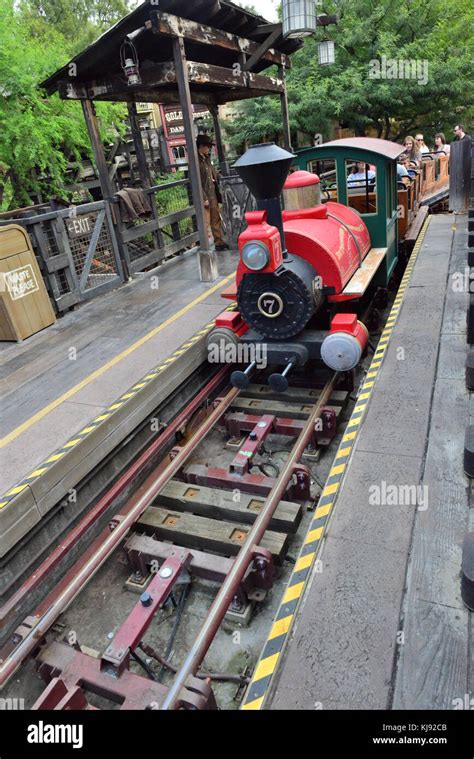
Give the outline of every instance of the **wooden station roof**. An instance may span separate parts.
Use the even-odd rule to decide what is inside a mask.
[[[63,99],[79,99],[174,103],[180,102],[173,60],[172,37],[182,36],[184,40],[192,102],[213,105],[246,98],[281,93],[285,87],[282,78],[261,74],[264,70],[273,65],[289,68],[291,64],[289,56],[303,44],[298,40],[286,40],[280,35],[251,71],[240,71],[232,66],[242,61],[244,55],[249,59],[273,31],[268,21],[226,0],[160,0],[159,5],[149,1],[145,2],[102,35],[101,37],[41,84],[50,95],[57,90]],[[128,86],[121,68],[120,49],[126,35],[146,26],[145,30],[134,41],[140,63],[141,85]]]

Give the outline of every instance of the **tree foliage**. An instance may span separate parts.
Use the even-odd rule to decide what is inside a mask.
[[[60,33],[68,43],[68,53],[74,54],[79,52],[93,42],[100,34],[129,13],[129,5],[126,0],[20,0],[20,6],[23,18],[29,25],[32,32],[40,39],[47,39],[50,28]]]
[[[24,0],[20,6],[10,0],[0,0],[0,206],[7,209],[30,204],[34,193],[42,190],[47,197],[64,194],[63,186],[68,160],[91,156],[90,144],[81,108],[79,103],[61,101],[57,95],[49,97],[38,87],[39,83],[70,59],[78,39],[77,22],[74,30],[72,14],[54,17],[56,5],[70,6],[70,0]],[[88,34],[95,28],[94,37],[100,33],[102,23],[107,24],[113,7],[118,14],[125,7],[121,0],[82,0],[84,15],[95,6],[95,15],[91,16]],[[110,141],[116,133],[115,126],[120,129],[126,114],[126,106],[104,103],[97,106],[103,139]]]
[[[317,132],[328,140],[335,122],[359,135],[373,133],[384,138],[397,140],[412,132],[422,130],[430,141],[436,131],[444,131],[450,137],[455,121],[469,122],[474,110],[474,8],[470,0],[380,0],[328,0],[324,7],[325,13],[338,15],[340,24],[319,29],[292,58],[293,66],[287,75],[291,127],[294,140],[300,132],[300,141],[309,144]],[[244,102],[238,109],[238,117],[229,125],[228,134],[235,147],[244,141],[281,138],[281,116],[277,97]],[[326,37],[335,41],[336,63],[328,66],[318,65],[317,43]],[[395,78],[374,78],[374,61],[403,61],[403,68],[391,68],[391,72],[399,75]],[[385,73],[389,75],[390,68],[386,66]]]

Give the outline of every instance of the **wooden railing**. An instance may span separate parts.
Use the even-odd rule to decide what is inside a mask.
[[[131,274],[148,269],[181,252],[194,248],[199,240],[189,180],[184,179],[153,186],[144,190],[151,202],[151,216],[126,223],[121,218],[118,198],[77,205],[46,204],[1,214],[0,225],[16,223],[24,227],[30,236],[50,296],[58,314],[77,304],[118,286]]]
[[[151,267],[176,254],[196,246],[199,238],[196,225],[195,214],[189,179],[182,179],[144,189],[144,193],[149,197],[152,208],[151,220],[125,223],[119,220],[119,228],[124,247],[124,254],[129,272],[133,273]]]
[[[103,201],[53,210],[45,213],[41,212],[26,216],[24,211],[13,218],[0,220],[0,225],[4,226],[11,223],[17,223],[24,227],[29,235],[50,297],[58,313],[64,312],[78,303],[89,299],[118,286],[124,279],[124,273],[111,214],[110,204]]]

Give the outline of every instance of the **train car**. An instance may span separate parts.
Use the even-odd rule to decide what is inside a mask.
[[[368,332],[360,317],[377,290],[386,290],[399,258],[399,223],[400,213],[397,160],[404,147],[391,142],[370,138],[354,138],[332,142],[292,154],[271,143],[253,146],[235,163],[235,168],[256,199],[257,210],[246,214],[247,227],[238,240],[240,256],[235,283],[223,296],[235,302],[236,308],[219,315],[207,345],[214,355],[233,355],[229,348],[245,345],[259,350],[269,364],[281,368],[268,379],[274,391],[283,392],[288,386],[288,376],[293,369],[312,361],[321,362],[333,370],[349,371],[357,366],[367,347]],[[256,363],[252,360],[246,370],[233,372],[232,381],[236,387],[246,387]],[[359,164],[369,167],[364,181],[353,180],[353,167]]]
[[[377,151],[380,143],[394,146],[398,151],[398,155],[403,154],[403,147],[386,141],[367,138],[347,138],[298,151],[294,163],[297,167],[317,174],[321,180],[321,188],[322,202],[334,200],[347,204],[363,214],[376,213],[379,201],[383,201],[381,194],[382,186],[377,187],[377,177],[381,169],[373,154],[373,146]],[[442,152],[423,154],[420,167],[411,163],[408,168],[409,177],[406,183],[397,179],[397,212],[399,241],[409,243],[415,239],[429,207],[448,197],[449,191],[449,156]],[[366,183],[362,181],[355,183],[350,182],[351,173],[359,161],[367,164],[375,175]]]

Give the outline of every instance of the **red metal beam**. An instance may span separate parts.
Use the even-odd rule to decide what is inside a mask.
[[[189,566],[191,559],[191,554],[185,550],[176,548],[172,555],[164,562],[158,573],[154,576],[147,589],[117,632],[101,659],[101,668],[106,671],[115,670],[122,672],[124,668],[129,666],[130,656],[130,650],[134,651],[140,642],[151,623],[156,613],[166,600],[185,567]]]
[[[248,437],[232,461],[229,470],[231,474],[235,474],[242,475],[247,473],[253,459],[255,455],[259,450],[266,438],[273,430],[275,417],[270,415],[264,415],[257,420]]]

